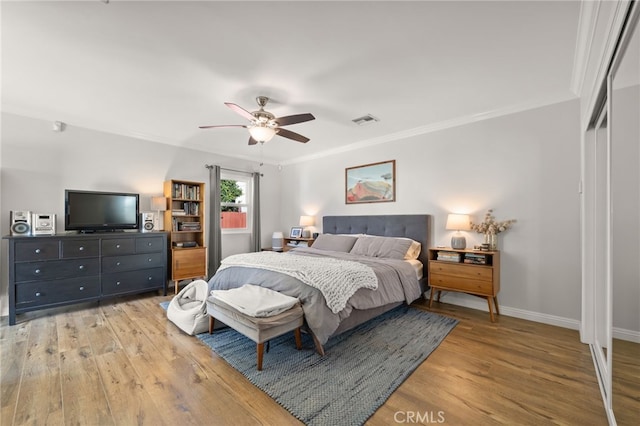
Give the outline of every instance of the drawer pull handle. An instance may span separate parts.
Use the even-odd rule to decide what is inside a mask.
[[[119,286],[121,283],[122,282],[118,281],[116,282],[116,286]]]
[[[152,262],[153,259],[152,258],[148,258],[148,262]]]
[[[36,297],[40,297],[41,295],[41,293],[40,292],[36,292],[35,295]]]
[[[36,250],[35,248],[35,253],[38,254],[42,253],[41,252],[41,251],[38,247]]]
[[[121,264],[121,262],[116,262],[116,266],[120,266]]]
[[[82,270],[84,269],[84,265],[79,265],[79,269]]]
[[[85,289],[84,286],[82,286],[78,288],[80,289],[78,290],[83,291]]]
[[[81,245],[79,248],[79,251],[83,251],[84,249],[83,245],[82,247]]]
[[[149,247],[153,245],[151,244],[153,243],[149,242],[147,243]]]
[[[36,274],[40,274],[41,270],[39,269],[37,269],[33,272]]]
[[[148,278],[148,281],[151,281],[152,279],[152,278],[150,275]]]

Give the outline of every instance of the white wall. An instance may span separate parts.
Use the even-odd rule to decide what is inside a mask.
[[[163,194],[163,181],[174,178],[208,183],[209,177],[205,164],[218,164],[224,167],[250,171],[258,169],[258,165],[247,161],[222,157],[214,154],[79,128],[69,124],[64,132],[52,132],[52,122],[2,113],[0,192],[0,234],[9,235],[9,210],[30,210],[36,212],[57,214],[57,232],[64,232],[64,189],[135,192],[140,194],[141,210],[150,210],[150,197]],[[270,244],[271,229],[278,220],[279,210],[280,175],[274,166],[263,166],[262,191],[263,242],[265,246]],[[7,243],[3,241],[1,258],[0,315],[8,314],[7,259]],[[249,239],[246,234],[223,239],[223,247],[230,252],[248,251]]]
[[[299,214],[315,214],[320,222],[322,215],[391,214],[429,213],[433,215],[432,245],[449,245],[452,232],[444,230],[448,212],[471,213],[479,222],[487,209],[494,208],[497,220],[518,219],[514,227],[499,236],[499,247],[502,251],[501,291],[498,297],[502,313],[575,328],[580,320],[580,244],[579,223],[580,131],[579,122],[580,104],[576,100],[409,138],[285,167],[282,172],[283,184],[281,230],[297,225]],[[397,202],[344,205],[344,168],[393,159],[397,162]],[[475,307],[486,310],[486,302],[471,296],[449,293],[443,300]],[[482,236],[476,233],[466,233],[468,246],[481,242]]]

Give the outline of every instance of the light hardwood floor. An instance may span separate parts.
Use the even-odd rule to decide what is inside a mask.
[[[1,360],[1,425],[109,425],[178,425],[276,425],[301,424],[294,417],[249,382],[196,338],[185,335],[168,321],[159,303],[171,296],[146,295],[98,304],[88,304],[20,315],[16,326],[9,326],[6,317],[0,323]],[[488,313],[435,302],[433,311],[458,318],[460,322],[445,340],[368,421],[369,425],[437,423],[456,425],[520,424],[603,425],[607,423],[588,347],[580,343],[575,331],[502,316],[494,324],[488,321]],[[426,310],[426,303],[420,302],[417,307]],[[268,353],[263,367],[268,368]]]

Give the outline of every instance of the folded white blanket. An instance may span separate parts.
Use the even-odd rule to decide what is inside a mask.
[[[240,287],[227,290],[211,290],[212,297],[219,299],[246,315],[253,317],[268,317],[276,315],[285,311],[291,308],[298,302],[297,298],[285,295],[267,288],[249,284],[246,284]]]

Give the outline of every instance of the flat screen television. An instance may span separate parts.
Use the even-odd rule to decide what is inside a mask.
[[[130,193],[65,190],[65,230],[74,230],[82,232],[110,232],[131,229],[139,229],[139,194]]]

